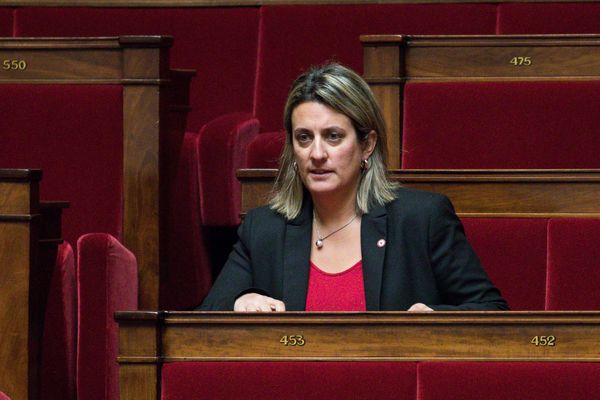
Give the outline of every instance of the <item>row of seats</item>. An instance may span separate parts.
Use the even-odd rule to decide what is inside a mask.
[[[166,363],[162,369],[162,400],[225,399],[304,399],[357,399],[471,400],[502,400],[515,398],[533,400],[547,400],[596,399],[600,394],[600,363],[486,362],[274,362],[201,362],[178,363]]]
[[[196,266],[178,262],[177,258],[192,259],[170,250],[169,268],[161,295],[161,308],[192,308],[207,291],[206,277],[221,265],[235,238],[235,228],[239,223],[239,185],[233,174],[237,166],[274,167],[283,138],[279,132],[283,102],[290,83],[295,76],[309,65],[336,59],[362,72],[362,50],[358,38],[360,34],[377,33],[431,34],[562,33],[596,32],[600,5],[592,3],[471,4],[291,5],[253,7],[143,8],[66,8],[38,7],[0,8],[0,36],[104,36],[130,34],[169,34],[175,37],[171,64],[199,70],[191,89],[190,135],[203,137],[196,174],[201,183],[193,193],[184,188],[169,201],[168,211],[184,222],[168,235],[189,238],[187,230],[200,237],[188,246],[170,242],[169,247],[193,249]],[[1,113],[12,117],[0,119],[0,167],[39,167],[45,171],[42,199],[68,199],[73,206],[65,214],[64,237],[73,243],[83,232],[107,232],[120,239],[122,230],[122,132],[117,123],[121,118],[122,94],[116,87],[25,85],[17,87],[3,83],[4,96],[0,100]],[[460,162],[467,167],[486,165],[500,165],[520,150],[501,141],[492,156],[479,150],[487,139],[473,141],[460,123],[444,126],[445,118],[428,118],[439,113],[453,114],[453,107],[469,99],[475,102],[483,95],[494,98],[490,91],[457,101],[452,96],[462,91],[437,92],[424,86],[407,84],[407,115],[404,166],[411,168],[428,168],[441,165],[449,159],[448,169]],[[564,165],[592,167],[594,146],[575,145],[566,150],[554,141],[553,153]],[[555,135],[573,131],[570,124],[581,125],[581,119],[565,118],[562,125],[550,125],[541,133]],[[467,143],[481,159],[455,158],[451,149]],[[201,219],[183,213],[179,196],[190,196]],[[434,155],[429,153],[427,143],[438,142],[437,132],[447,132],[447,140]],[[491,122],[488,115],[462,111],[461,116],[479,117],[470,130]],[[439,107],[420,108],[430,100],[430,92],[446,101]],[[248,142],[248,154],[221,136]],[[537,148],[535,137],[523,136],[521,148]],[[510,130],[511,119],[498,114],[493,121]],[[530,114],[544,122],[545,106]],[[530,108],[513,107],[504,114],[523,110],[525,121]],[[561,105],[553,104],[552,115],[561,115]],[[595,92],[590,90],[588,108],[595,104]],[[347,21],[343,26],[329,23],[333,19]],[[527,169],[542,162],[519,164]],[[579,154],[585,156],[575,164],[569,164]],[[178,163],[186,163],[184,148]],[[520,130],[530,132],[529,125],[521,125]],[[239,112],[248,113],[247,119],[242,119]],[[504,92],[504,97],[510,100],[511,92]],[[423,122],[440,122],[436,127]],[[581,114],[593,115],[583,108]],[[183,276],[194,276],[184,282]],[[206,268],[206,259],[213,268]]]
[[[480,258],[487,273],[509,303],[512,310],[600,310],[600,299],[589,294],[594,293],[600,281],[600,269],[597,264],[600,257],[600,249],[597,245],[600,235],[600,219],[588,218],[463,218],[466,235]]]
[[[44,324],[40,370],[41,384],[40,388],[41,398],[49,400],[102,399],[118,399],[119,390],[117,357],[118,349],[118,327],[112,316],[116,310],[137,310],[137,265],[135,256],[109,234],[93,233],[82,236],[77,242],[77,258],[72,247],[67,241],[60,245],[50,287]]]

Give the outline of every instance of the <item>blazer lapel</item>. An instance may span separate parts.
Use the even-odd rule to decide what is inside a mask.
[[[375,206],[370,213],[362,215],[361,226],[361,245],[364,285],[365,287],[366,309],[370,311],[375,311],[380,309],[380,301],[385,254],[387,235],[387,215],[385,207],[379,206]]]
[[[288,311],[300,311],[305,310],[307,292],[308,288],[309,266],[311,246],[312,220],[312,204],[307,198],[309,197],[305,192],[303,205],[302,209],[298,217],[287,223],[284,242],[284,255],[283,296],[282,300],[285,304]]]

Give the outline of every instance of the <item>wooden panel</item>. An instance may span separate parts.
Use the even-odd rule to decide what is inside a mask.
[[[119,370],[120,380],[120,400],[155,399],[160,398],[160,383],[159,358],[161,345],[158,327],[163,316],[156,312],[138,312],[128,320],[124,321],[119,330],[119,354],[120,366]]]
[[[398,361],[443,359],[448,360],[529,360],[600,361],[600,313],[548,313],[464,312],[421,314],[403,312],[354,314],[350,313],[317,313],[290,312],[283,314],[241,314],[237,313],[173,314],[166,317],[162,331],[162,360],[167,361],[216,360],[394,360]],[[555,336],[554,346],[537,346],[530,341],[536,336]],[[303,345],[286,345],[280,341],[283,336],[302,336]]]
[[[139,278],[139,308],[159,309],[159,245],[160,241],[159,200],[160,187],[159,150],[160,122],[150,116],[159,116],[159,87],[129,86],[124,89],[124,192],[124,227],[123,238],[125,246],[132,250],[138,260]]]
[[[31,373],[35,374],[37,370],[32,362],[36,354],[34,349],[29,348],[29,266],[32,261],[31,247],[32,233],[29,222],[6,222],[0,224],[0,372],[0,388],[14,400],[24,400],[29,398],[29,381],[28,377],[30,365],[33,369]]]
[[[600,35],[540,35],[520,36],[514,35],[422,36],[378,35],[365,35],[360,37],[363,43],[365,68],[382,61],[382,52],[390,52],[389,47],[395,47],[404,54],[399,67],[400,73],[395,76],[406,79],[443,78],[458,80],[481,77],[494,78],[531,78],[558,79],[574,77],[598,77],[600,73],[597,68],[600,57]],[[530,57],[528,61],[524,60],[514,63],[510,62],[513,57]],[[376,78],[372,73],[366,78]]]
[[[403,93],[404,81],[398,77],[403,76],[403,65],[400,61],[404,53],[403,48],[395,43],[389,45],[381,44],[372,46],[364,45],[364,77],[369,82],[376,100],[381,109],[388,133],[386,142],[387,148],[387,159],[389,168],[401,168],[401,163],[402,133],[402,121]]]
[[[8,83],[29,82],[53,82],[62,80],[71,82],[77,80],[116,81],[120,79],[122,70],[120,53],[117,49],[111,50],[91,50],[84,52],[73,50],[60,50],[49,52],[41,52],[36,49],[29,49],[9,50],[0,48],[0,58],[1,62],[15,61],[16,69],[5,70],[6,65],[0,65],[0,82]]]
[[[473,217],[600,217],[600,171],[596,170],[417,170],[396,170],[390,172],[390,178],[403,186],[443,193],[451,199],[459,215]],[[239,170],[238,177],[242,183],[242,212],[264,205],[276,174],[276,170]]]
[[[35,213],[39,212],[39,182],[42,173],[38,170],[0,169],[0,372],[0,388],[14,400],[38,399],[38,362],[42,323],[39,304],[31,304],[30,283],[36,282],[39,263],[38,238],[40,219]]]

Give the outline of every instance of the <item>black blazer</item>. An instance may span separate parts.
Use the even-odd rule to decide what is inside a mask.
[[[423,303],[437,310],[508,310],[507,303],[489,280],[473,250],[466,239],[463,228],[449,200],[443,195],[410,189],[400,188],[396,200],[384,206],[375,207],[361,218],[361,249],[367,310],[406,310],[414,303]],[[258,292],[283,301],[288,311],[304,310],[307,295],[312,226],[312,202],[306,194],[300,215],[290,222],[268,206],[250,210],[238,231],[239,239],[207,297],[198,310],[232,310],[236,298],[247,292]],[[383,247],[377,245],[382,238],[386,241]]]

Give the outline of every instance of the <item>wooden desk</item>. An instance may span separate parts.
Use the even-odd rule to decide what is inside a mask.
[[[399,182],[402,186],[443,193],[451,199],[460,217],[600,217],[600,170],[392,170],[389,177],[394,181]],[[242,184],[242,213],[266,204],[276,174],[276,170],[260,169],[238,170],[237,175]]]
[[[120,354],[121,400],[140,399],[159,399],[158,379],[162,362],[216,361],[416,361],[422,360],[519,361],[600,361],[600,312],[448,312],[426,313],[391,312],[341,313],[308,313],[300,312],[243,314],[230,312],[119,312],[116,316],[120,330]]]
[[[0,38],[0,60],[9,60],[7,69],[0,67],[0,84],[64,84],[121,85],[123,92],[123,110],[122,114],[123,134],[123,242],[138,257],[140,288],[140,307],[154,309],[159,307],[159,275],[160,260],[164,258],[165,249],[161,247],[165,229],[169,178],[173,173],[170,159],[174,159],[179,150],[176,143],[182,141],[188,109],[189,82],[194,73],[190,71],[169,71],[169,49],[173,42],[172,37],[156,36],[124,36],[107,38]],[[173,140],[166,141],[167,136]]]
[[[50,279],[56,259],[57,247],[62,242],[61,233],[61,222],[62,209],[68,205],[63,202],[39,203],[39,183],[42,175],[40,170],[16,170],[0,169],[0,388],[14,400],[39,399],[38,387],[39,381],[38,370],[45,304],[49,288]]]

